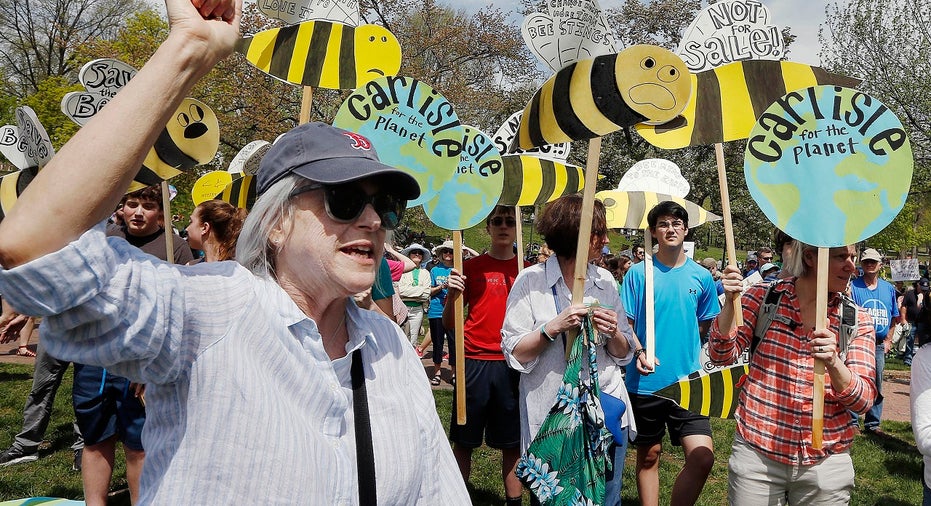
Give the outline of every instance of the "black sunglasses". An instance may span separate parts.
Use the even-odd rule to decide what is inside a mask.
[[[505,224],[509,227],[516,227],[516,219],[513,217],[508,217],[496,216],[489,221],[491,225],[496,227],[501,226]]]
[[[369,195],[357,184],[350,183],[331,185],[317,183],[296,188],[289,194],[289,199],[306,192],[323,189],[325,197],[325,208],[329,217],[338,222],[347,223],[354,221],[361,215],[366,205],[371,204],[380,218],[382,227],[388,230],[396,229],[403,216],[404,211],[407,205],[407,200],[388,193],[377,193],[373,195]]]

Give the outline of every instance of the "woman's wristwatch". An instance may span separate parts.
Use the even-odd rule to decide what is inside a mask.
[[[633,360],[638,360],[639,356],[645,353],[646,353],[646,348],[642,347],[636,350],[635,349],[633,356]]]

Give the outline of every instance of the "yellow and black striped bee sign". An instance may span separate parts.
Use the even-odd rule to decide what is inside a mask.
[[[584,186],[584,174],[581,168],[529,155],[506,155],[502,157],[504,172],[504,180],[502,193],[497,205],[522,206],[541,204],[554,200],[564,195],[579,192]]]
[[[730,367],[719,369],[707,374],[700,371],[694,372],[687,377],[655,392],[654,395],[665,398],[677,403],[683,408],[698,414],[717,418],[732,419],[736,410],[739,393],[749,369],[747,364],[739,364]]]
[[[250,210],[254,204],[256,199],[256,191],[255,176],[246,175],[238,179],[233,180],[222,192],[216,195],[215,199],[224,201],[236,207]]]
[[[673,201],[684,207],[688,214],[688,225],[690,229],[710,221],[722,220],[721,217],[684,198],[652,192],[638,191],[604,190],[596,193],[595,198],[601,200],[605,206],[607,227],[611,229],[618,229],[623,228],[644,230],[648,228],[647,216],[650,210],[662,201]]]
[[[647,45],[636,45],[617,53],[578,61],[562,69],[544,83],[525,108],[511,150],[515,148],[528,149],[545,145],[599,137],[639,122],[664,123],[673,119],[686,107],[691,85],[688,69],[678,56],[663,48]]]
[[[2,220],[10,211],[20,195],[37,174],[39,169],[36,167],[32,167],[5,175],[0,180],[0,220]]]
[[[354,89],[376,78],[398,74],[401,60],[401,49],[396,37],[384,27],[368,24],[355,27],[325,20],[314,20],[284,27],[265,30],[240,40],[235,49],[244,55],[249,62],[267,74],[289,83],[329,89]]]
[[[853,88],[860,84],[860,80],[828,72],[821,68],[799,63],[784,61],[749,60],[733,63],[691,75],[692,87],[692,96],[681,117],[669,123],[655,126],[642,124],[636,125],[637,131],[652,145],[665,149],[676,149],[689,146],[708,145],[747,138],[760,115],[773,103],[789,92],[818,85],[836,85]]]
[[[160,134],[153,148],[149,150],[143,164],[127,192],[135,191],[148,186],[156,185],[194,167],[208,162],[213,159],[219,146],[219,126],[217,117],[213,110],[204,103],[192,98],[185,98],[176,110],[174,115]]]

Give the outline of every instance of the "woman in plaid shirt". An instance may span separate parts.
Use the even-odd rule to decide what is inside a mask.
[[[865,413],[874,401],[875,338],[872,322],[865,310],[857,308],[856,327],[845,355],[840,354],[839,338],[842,309],[842,294],[856,269],[856,249],[852,246],[830,248],[828,268],[828,329],[815,331],[817,283],[817,248],[797,241],[792,250],[799,253],[790,257],[786,267],[793,276],[775,283],[773,289],[783,292],[773,321],[753,352],[749,374],[742,388],[736,413],[737,428],[729,465],[729,503],[742,505],[797,504],[848,504],[854,482],[854,471],[849,451],[855,432],[849,412]],[[733,305],[725,304],[711,329],[710,356],[717,364],[730,364],[751,344],[758,315],[769,285],[762,283],[749,288],[742,298],[744,325],[733,330]],[[812,448],[813,359],[823,359],[827,374],[825,379],[823,443],[821,450]],[[731,266],[725,270],[724,286],[729,294],[741,293],[740,272]]]

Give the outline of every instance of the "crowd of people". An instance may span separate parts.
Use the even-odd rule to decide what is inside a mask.
[[[749,373],[739,395],[727,480],[730,504],[846,504],[855,481],[850,449],[860,414],[869,433],[881,434],[881,376],[890,334],[904,315],[910,341],[928,342],[931,312],[925,309],[928,280],[899,295],[879,278],[880,254],[850,246],[830,248],[826,286],[818,286],[817,248],[782,236],[746,262],[747,270],[689,258],[683,246],[690,229],[686,209],[663,201],[648,211],[648,229],[655,252],[636,244],[628,254],[610,255],[604,205],[595,201],[590,236],[579,241],[583,197],[569,194],[547,205],[534,226],[546,241],[534,265],[517,259],[515,209],[499,206],[484,220],[491,247],[483,253],[469,251],[461,270],[453,265],[454,244],[392,246],[385,233],[399,226],[408,201],[419,197],[418,183],[404,171],[381,163],[373,147],[357,135],[320,123],[303,124],[283,135],[264,156],[256,177],[258,198],[248,214],[214,200],[196,207],[184,242],[165,222],[157,187],[122,195],[166,121],[201,76],[231,52],[238,38],[241,5],[229,1],[168,0],[171,34],[130,83],[51,160],[0,224],[0,291],[11,305],[2,339],[19,339],[16,312],[43,318],[33,391],[27,401],[22,432],[0,458],[2,466],[35,460],[56,390],[69,363],[75,363],[76,466],[81,468],[87,505],[105,504],[117,440],[124,445],[132,501],[139,504],[471,504],[468,488],[474,450],[484,444],[501,452],[502,485],[508,505],[522,504],[523,487],[515,473],[518,461],[537,436],[562,387],[569,336],[586,327],[597,336],[594,352],[601,391],[625,406],[606,423],[616,427],[597,481],[604,480],[604,504],[619,505],[627,446],[634,447],[637,495],[645,506],[660,502],[659,464],[665,441],[683,448],[685,459],[671,486],[671,504],[695,504],[715,461],[710,419],[654,394],[698,369],[703,339],[715,364],[728,365],[750,351]],[[465,385],[467,423],[459,426],[454,406],[448,437],[438,416],[430,386],[442,383],[442,364],[464,361],[465,378],[448,377]],[[811,426],[816,363],[825,366],[823,444],[815,444]],[[914,396],[918,446],[931,448],[931,421],[923,392]],[[455,303],[460,298],[467,311],[462,336],[455,335]],[[588,261],[584,279],[573,274],[580,254]],[[740,297],[743,323],[738,327],[734,304],[721,302]],[[817,297],[828,297],[828,314],[815,314]],[[432,368],[426,374],[421,358],[432,344]],[[921,371],[930,370],[923,348],[915,357]],[[746,289],[743,280],[758,274],[763,281]],[[584,292],[584,303],[572,303],[574,287]],[[648,332],[655,336],[655,349],[647,350]],[[454,354],[461,338],[465,356]],[[191,247],[204,253],[195,263]]]

